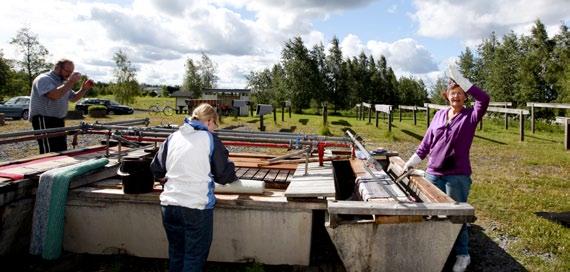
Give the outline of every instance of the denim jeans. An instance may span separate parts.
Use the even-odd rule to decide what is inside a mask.
[[[426,173],[425,174],[425,178],[431,182],[453,199],[458,202],[467,202],[468,197],[472,181],[470,176],[462,175],[436,176]],[[453,247],[453,251],[455,252],[455,255],[468,255],[468,245],[469,239],[467,226],[463,224],[457,239]]]
[[[169,272],[188,271],[203,271],[208,255],[213,235],[213,209],[200,210],[177,206],[162,206],[162,211],[163,225],[166,232],[169,245]]]

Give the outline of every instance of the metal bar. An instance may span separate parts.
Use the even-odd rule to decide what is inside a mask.
[[[233,141],[221,141],[227,146],[246,146],[257,147],[276,148],[290,148],[291,146],[287,144],[271,143],[248,142]]]

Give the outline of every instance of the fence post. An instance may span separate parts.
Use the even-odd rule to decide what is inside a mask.
[[[508,113],[505,113],[505,129],[508,130]]]
[[[402,122],[402,110],[400,107],[399,112],[399,122]]]
[[[323,105],[323,126],[327,126],[328,122],[328,109],[327,105],[328,106],[326,102],[324,102]]]
[[[388,128],[389,132],[391,132],[392,120],[392,113],[391,109],[389,109],[388,116]]]
[[[379,125],[379,111],[375,111],[375,120],[376,124],[375,125],[377,129]]]
[[[430,110],[429,105],[426,105],[426,118],[427,128],[429,128],[430,122]]]
[[[276,124],[277,121],[275,120],[277,120],[276,107],[273,107],[273,115],[274,123]]]
[[[520,121],[520,138],[521,142],[524,141],[524,116],[522,110],[519,115]]]
[[[372,108],[373,105],[374,104],[370,103],[370,107],[368,111],[368,124],[371,124],[371,120]]]
[[[414,106],[413,110],[412,108],[413,113],[413,117],[414,125],[415,126],[417,122],[416,115],[416,107]]]
[[[531,131],[534,135],[535,131],[535,126],[534,109],[534,104],[531,104]]]
[[[566,148],[566,150],[570,150],[570,118],[566,118],[566,122],[564,124],[564,145]]]
[[[284,103],[282,103],[282,122],[284,122],[285,107]]]
[[[479,130],[482,130],[483,126],[483,119],[482,117],[479,123]]]

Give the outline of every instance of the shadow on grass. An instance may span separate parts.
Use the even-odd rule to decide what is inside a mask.
[[[471,262],[466,271],[470,272],[477,271],[486,271],[490,272],[503,271],[528,271],[526,268],[510,255],[494,241],[490,237],[485,234],[484,229],[478,225],[472,224],[469,230],[470,241],[469,242],[469,249],[471,257]],[[452,271],[452,268],[455,261],[455,254],[451,253],[442,271]]]
[[[407,130],[400,130],[404,133],[418,140],[419,141],[421,141],[423,138],[423,136],[415,133],[411,131]]]
[[[347,121],[343,119],[341,119],[337,121],[332,121],[331,124],[334,125],[338,125],[346,127],[351,127],[352,125]]]
[[[502,145],[508,145],[504,142],[498,141],[493,139],[477,135],[475,135],[475,137],[480,139],[488,141],[494,143]]]
[[[229,125],[231,126],[224,127],[221,129],[225,129],[232,130],[238,128],[243,127],[243,125]]]
[[[531,135],[525,135],[525,137],[531,138],[546,142],[554,143],[558,143],[558,141],[542,138]]]
[[[304,125],[308,125],[307,124],[309,121],[309,119],[299,119],[299,122]]]
[[[278,131],[281,132],[287,132],[291,133],[295,131],[297,127],[296,126],[292,126],[289,128],[283,128]]]
[[[252,119],[254,120],[245,121],[248,123],[258,123],[259,121],[259,119]]]
[[[570,228],[570,212],[562,212],[558,213],[554,212],[535,212],[535,215],[562,225],[563,226],[567,228]]]

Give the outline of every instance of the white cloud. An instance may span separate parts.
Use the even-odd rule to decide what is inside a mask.
[[[394,5],[392,5],[388,8],[387,12],[392,14],[396,13],[398,7],[395,3]]]
[[[437,68],[434,58],[427,48],[410,38],[405,38],[392,43],[388,43],[372,40],[367,43],[367,48],[372,52],[373,56],[378,57],[381,55],[385,56],[389,66],[393,67],[394,70],[406,73],[419,74],[427,73],[438,69]]]
[[[418,34],[426,37],[439,38],[457,37],[466,40],[480,39],[486,37],[493,31],[500,37],[511,30],[525,30],[517,34],[528,33],[528,25],[532,24],[536,19],[540,19],[546,26],[560,25],[560,20],[570,20],[570,0],[545,0],[541,1],[529,0],[509,0],[499,1],[491,0],[469,1],[451,1],[447,0],[431,1],[414,0],[414,5],[417,10],[411,16],[418,24]]]
[[[341,40],[339,45],[345,58],[350,57],[358,56],[362,51],[366,54],[368,54],[367,48],[366,47],[362,42],[358,36],[353,34],[348,34],[346,37]]]

